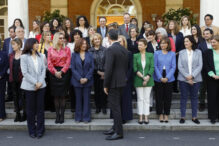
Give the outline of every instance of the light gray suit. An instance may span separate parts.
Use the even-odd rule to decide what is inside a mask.
[[[197,50],[193,50],[192,65],[192,76],[194,77],[193,81],[196,82],[200,82],[202,81],[202,77],[201,72],[203,65],[202,58],[202,54],[200,50],[196,49]],[[178,76],[178,80],[181,81],[187,81],[186,78],[186,77],[190,75],[189,73],[188,60],[188,55],[186,49],[179,51],[178,68],[179,71]]]
[[[38,66],[38,72],[36,71],[33,60],[32,61],[31,55],[27,54],[21,55],[21,69],[23,76],[21,87],[21,89],[27,90],[30,91],[35,91],[35,84],[38,83],[42,83],[42,84],[41,88],[45,88],[46,86],[45,80],[46,70],[44,59],[44,57],[43,55],[39,53],[40,55],[39,57],[37,54]]]
[[[126,32],[126,24],[122,24],[124,25],[119,26],[119,35],[122,35],[126,37],[126,39],[130,38],[129,35],[130,34]],[[136,26],[135,25],[130,23],[129,25],[129,30],[131,29],[130,28],[136,28]],[[128,31],[128,32],[129,32],[129,31]]]

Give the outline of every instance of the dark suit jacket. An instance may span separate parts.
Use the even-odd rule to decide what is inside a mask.
[[[119,27],[119,34],[125,36],[127,40],[129,37],[130,39],[129,35],[126,31],[126,25],[124,24],[120,26]],[[135,25],[130,23],[128,33],[130,29],[130,28],[134,28],[132,27],[136,28],[136,26]]]
[[[10,42],[11,38],[9,38],[11,37],[7,38],[4,40],[3,47],[3,51],[5,51],[9,56],[9,50]],[[12,49],[12,48],[11,47],[11,49]]]
[[[104,87],[107,88],[114,88],[125,87],[127,82],[127,77],[128,65],[129,59],[128,50],[119,44],[119,42],[116,42],[106,50],[105,70],[104,81]]]
[[[0,51],[0,74],[1,78],[7,77],[6,76],[9,64],[8,55],[5,51]]]
[[[213,50],[211,49],[209,49],[205,51],[204,54],[204,59],[203,57],[204,61],[204,68],[206,72],[207,75],[209,73],[207,72],[213,71],[216,75],[215,65],[214,65]]]
[[[101,30],[99,26],[97,29],[97,33],[98,33],[102,36]],[[106,26],[105,38],[107,36],[108,28]]]
[[[182,33],[180,31],[176,36],[176,40],[175,44],[176,48],[176,53],[180,52],[182,50],[185,48],[184,45],[184,38]],[[168,37],[172,37],[172,35],[170,34],[168,34]]]
[[[15,57],[15,53],[14,52],[10,54],[9,57],[9,68],[10,68],[9,81],[12,82],[13,80],[13,62]],[[21,68],[19,68],[19,72],[18,77],[19,75],[19,80],[21,83],[23,76],[22,75]]]
[[[202,54],[203,53],[207,50],[208,50],[208,48],[206,42],[207,41],[203,41],[198,44],[198,49],[201,50]]]
[[[91,87],[93,84],[93,77],[94,65],[94,61],[91,53],[87,52],[86,51],[85,56],[84,65],[82,65],[82,60],[81,62],[80,54],[78,53],[74,53],[72,54],[71,65],[72,76],[71,79],[71,84],[75,87]],[[80,84],[80,79],[83,78],[87,78],[88,80],[89,81],[85,84]]]
[[[152,43],[150,42],[149,41],[146,49],[146,52],[153,53],[154,53],[154,49]],[[160,46],[159,48],[160,44],[159,42],[158,45],[156,48],[156,50],[160,50]]]
[[[138,40],[135,41],[133,45],[132,42],[132,41],[129,37],[129,39],[127,39],[128,50],[132,52],[132,54],[135,54],[139,52],[138,47]]]

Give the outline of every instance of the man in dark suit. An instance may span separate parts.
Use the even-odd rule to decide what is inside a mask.
[[[203,80],[200,87],[199,102],[199,110],[200,112],[204,111],[206,107],[205,104],[206,95],[207,85],[207,76],[206,72],[203,67],[202,72],[202,76]],[[204,54],[208,49],[212,48],[211,44],[211,40],[213,36],[213,30],[209,28],[206,28],[203,32],[204,41],[200,42],[198,46],[198,49],[201,50],[203,58],[204,58]],[[204,61],[204,59],[202,60]],[[204,64],[204,62],[202,63]]]
[[[107,21],[106,17],[102,16],[100,18],[99,16],[99,21],[100,27],[97,28],[97,33],[99,33],[102,37],[103,38],[107,36],[107,32],[108,30],[106,25]]]
[[[130,23],[131,17],[129,13],[125,13],[124,16],[124,24],[119,27],[119,34],[125,36],[127,40],[129,37],[130,39],[129,32],[130,28],[136,28],[136,26],[135,25]]]
[[[123,92],[123,89],[126,85],[127,81],[126,74],[128,70],[128,50],[121,46],[119,42],[117,42],[118,38],[118,31],[116,30],[110,30],[108,34],[109,34],[109,40],[111,44],[111,46],[107,49],[106,54],[105,66],[104,85],[104,91],[108,96],[109,105],[112,112],[112,114],[114,121],[113,127],[108,131],[104,132],[105,135],[110,135],[105,139],[108,140],[115,140],[123,138],[122,118],[121,115],[121,108],[120,104]]]
[[[8,28],[9,34],[10,37],[6,38],[4,41],[3,47],[3,51],[5,51],[8,55],[13,52],[13,50],[11,44],[11,40],[15,38],[16,37],[15,32],[15,28],[12,26]]]
[[[4,53],[5,51],[6,53],[9,57],[9,53],[10,55],[13,51],[13,49],[11,44],[11,40],[15,38],[16,37],[15,32],[15,28],[12,26],[8,28],[9,33],[9,37],[4,40],[3,49]],[[9,80],[9,74],[6,75],[6,81],[8,82],[6,82],[8,85],[7,90],[7,94],[8,96],[6,100],[5,99],[6,103],[8,101],[12,101],[13,97],[12,99],[12,92],[11,88],[12,88],[10,83]]]

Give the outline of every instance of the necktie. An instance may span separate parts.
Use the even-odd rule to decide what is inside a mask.
[[[126,24],[126,31],[128,34],[129,27],[128,29],[128,24]]]

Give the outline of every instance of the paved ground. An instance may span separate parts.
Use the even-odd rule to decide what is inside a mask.
[[[26,131],[14,131],[0,130],[0,146],[219,146],[219,131],[155,131],[125,131],[125,137],[123,140],[113,141],[108,141],[104,140],[105,136],[102,133],[102,131],[89,132],[83,131],[77,131],[55,130],[47,130],[45,136],[41,139],[33,139],[28,136]]]

